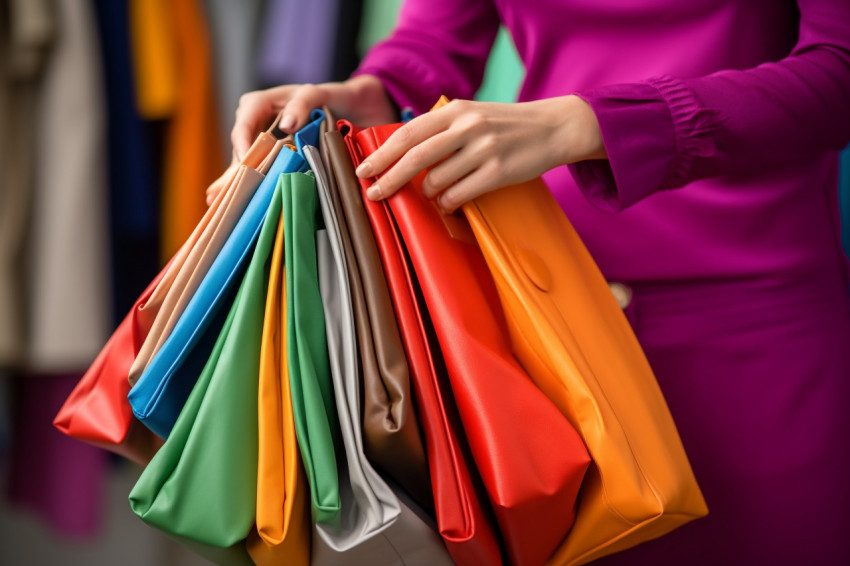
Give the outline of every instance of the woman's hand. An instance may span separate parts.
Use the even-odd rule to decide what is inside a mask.
[[[286,133],[293,133],[306,124],[313,109],[328,106],[336,116],[346,118],[364,127],[398,121],[397,112],[378,78],[368,75],[362,75],[343,82],[299,85],[285,85],[247,93],[241,97],[236,112],[236,119],[231,134],[233,153],[231,168],[235,169],[259,134],[267,129],[269,124],[279,115],[278,129]],[[207,188],[206,201],[208,206],[213,202],[223,186],[223,181],[219,179]]]
[[[235,160],[241,160],[259,133],[265,130],[275,117],[280,115],[279,129],[286,133],[293,133],[307,123],[311,110],[327,105],[336,116],[346,118],[357,124],[365,127],[397,121],[398,115],[378,78],[368,75],[361,75],[343,82],[299,85],[285,85],[244,94],[240,99],[231,136]]]
[[[479,195],[498,188],[532,179],[555,167],[587,159],[605,159],[606,155],[598,123],[590,106],[576,95],[570,95],[531,102],[508,104],[457,100],[412,120],[400,128],[356,170],[359,177],[381,177],[367,192],[369,199],[378,200],[390,196],[425,168],[432,167],[422,184],[424,195],[437,201],[441,208],[450,212]]]

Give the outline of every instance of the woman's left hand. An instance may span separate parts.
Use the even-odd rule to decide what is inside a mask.
[[[422,184],[423,192],[427,198],[435,199],[442,210],[451,211],[477,196],[498,188],[532,179],[555,167],[587,159],[605,159],[606,155],[597,120],[590,106],[576,95],[522,103],[498,103],[455,100],[440,108],[417,117],[399,128],[388,140],[357,168],[357,175],[364,178],[379,177],[379,181],[368,190],[367,195],[371,200],[379,200],[390,196],[424,169],[431,167]]]

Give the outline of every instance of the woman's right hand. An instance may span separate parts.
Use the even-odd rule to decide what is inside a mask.
[[[266,129],[276,116],[280,115],[279,129],[286,133],[293,133],[305,125],[312,110],[326,105],[338,118],[345,118],[360,126],[365,127],[398,121],[399,117],[382,84],[376,76],[360,75],[345,81],[319,84],[287,85],[246,93],[240,99],[231,136],[235,160],[241,160],[257,136]]]

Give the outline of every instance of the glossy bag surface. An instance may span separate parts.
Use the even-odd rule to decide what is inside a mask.
[[[513,564],[542,564],[557,548],[573,525],[577,496],[589,462],[589,455],[573,426],[534,384],[513,356],[497,292],[482,254],[462,217],[444,215],[421,193],[422,174],[386,200],[416,273],[446,364],[451,385],[473,456],[490,499],[509,561]],[[366,157],[400,126],[394,124],[366,129],[358,133],[354,142]]]
[[[258,408],[261,343],[271,258],[281,212],[281,178],[266,212],[250,262],[212,351],[166,442],[140,476],[129,497],[132,510],[145,522],[165,532],[194,542],[196,547],[203,547],[226,562],[250,561],[243,542],[255,526],[258,470]]]
[[[501,564],[502,560],[493,517],[467,446],[438,346],[433,339],[433,329],[427,314],[417,301],[418,285],[405,260],[403,248],[399,247],[394,229],[389,222],[383,203],[373,203],[364,199],[363,204],[368,215],[379,251],[410,371],[411,384],[416,395],[419,418],[425,440],[438,530],[455,562],[460,565]],[[342,131],[329,131],[324,137],[322,151],[333,165],[331,169],[339,191],[348,191],[356,195],[360,192],[360,184],[354,172],[358,154],[349,154],[342,132],[349,134],[354,131],[350,123],[340,122]],[[360,277],[350,277],[353,294]]]
[[[366,458],[361,420],[361,381],[354,318],[343,237],[341,230],[342,225],[335,185],[327,174],[318,149],[307,145],[303,151],[315,175],[325,229],[316,233],[319,282],[327,334],[334,394],[342,438],[340,460],[340,481],[341,519],[339,525],[316,524],[312,563],[324,566],[354,564],[401,564],[425,566],[448,565],[453,563],[442,540],[423,511],[411,499],[398,496],[399,489],[388,484]]]
[[[289,380],[287,352],[284,240],[284,226],[279,222],[271,259],[260,352],[258,403],[258,446],[256,512],[256,528],[249,534],[246,544],[250,556],[257,566],[274,566],[283,563],[293,566],[307,566],[310,562],[311,551],[310,544],[311,522],[309,496],[309,488],[297,445]]]
[[[127,397],[130,387],[126,375],[142,344],[153,321],[140,306],[146,302],[170,268],[168,264],[148,286],[139,297],[70,394],[52,422],[60,431],[69,436],[111,451],[143,465],[147,463],[163,442],[134,417]]]
[[[287,353],[293,413],[297,440],[310,488],[313,522],[335,524],[339,523],[340,503],[337,458],[339,451],[339,432],[334,403],[322,306],[318,280],[316,244],[316,232],[319,227],[319,208],[315,180],[312,174],[296,173],[281,177],[286,265],[287,337]]]
[[[132,383],[125,383],[139,359],[146,357],[145,346],[153,342],[152,333],[158,332],[160,310],[179,273],[188,267],[187,262],[192,263],[192,251],[216,217],[221,215],[231,195],[219,194],[188,240],[138,298],[130,311],[119,325],[56,416],[54,423],[63,433],[117,453],[143,465],[147,463],[162,443],[161,439],[136,419],[127,397]],[[259,136],[241,163],[237,163],[220,178],[220,186],[234,183],[238,171],[253,167],[263,171],[267,169],[265,163],[274,152],[275,138],[267,132]]]
[[[580,564],[657,537],[708,512],[664,399],[640,345],[595,262],[542,180],[537,179],[488,193],[462,206],[486,259],[505,310],[514,352],[535,382],[579,430],[594,461],[583,486],[575,526],[552,558],[550,564]]]
[[[304,169],[306,164],[301,156],[285,146],[280,152],[266,177],[259,186],[209,270],[167,338],[128,395],[133,411],[137,418],[162,438],[167,437],[197,378],[234,294],[236,285],[244,270],[260,231],[280,174]]]
[[[263,163],[275,151],[276,139],[266,131],[258,137],[242,161],[229,169],[217,183],[222,183],[219,192],[184,245],[176,255],[168,274],[150,297],[139,309],[155,320],[131,368],[128,376],[131,386],[136,382],[171,331],[206,274],[263,178],[265,172],[262,168]]]
[[[331,140],[330,147],[336,147],[328,161],[333,172],[342,221],[346,229],[343,234],[349,248],[345,255],[352,260],[347,263],[348,276],[352,286],[352,298],[363,382],[363,430],[366,453],[370,460],[399,484],[425,509],[433,509],[433,499],[423,443],[410,385],[409,368],[373,233],[363,208],[357,183],[351,172],[350,156]]]

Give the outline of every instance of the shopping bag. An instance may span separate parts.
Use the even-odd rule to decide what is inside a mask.
[[[311,528],[309,489],[297,446],[290,388],[287,354],[284,242],[284,228],[282,220],[278,225],[271,259],[269,281],[261,342],[259,374],[257,490],[256,497],[256,525],[245,542],[250,556],[257,566],[276,566],[284,563],[291,566],[306,566],[310,564],[311,550],[310,544]]]
[[[482,195],[462,207],[494,278],[505,311],[515,353],[532,378],[581,434],[593,460],[581,492],[575,526],[548,563],[555,565],[582,564],[662,535],[708,513],[671,415],[641,347],[596,264],[543,181],[539,178]]]
[[[414,281],[409,276],[400,248],[396,247],[388,225],[377,224],[371,216],[375,209],[365,201],[379,250],[410,371],[410,378],[417,401],[418,413],[425,439],[438,530],[455,562],[460,565],[501,564],[501,556],[489,503],[480,494],[483,489],[466,445],[438,346],[430,341],[430,320],[419,311],[415,299]],[[351,124],[341,121],[342,131],[331,130],[323,136],[321,150],[339,192],[359,195],[360,188],[343,135],[351,129]],[[361,286],[359,274],[351,269],[357,262],[348,262],[349,276],[356,316],[358,311],[356,297]],[[351,243],[344,239],[345,256],[353,255]],[[344,215],[338,212],[342,225],[345,221]]]
[[[135,418],[127,398],[130,388],[126,375],[153,321],[140,306],[147,301],[170,268],[170,263],[155,277],[139,297],[65,401],[53,421],[54,426],[66,435],[114,452],[142,465],[146,464],[162,444],[161,440]]]
[[[352,297],[362,370],[363,390],[363,432],[367,456],[407,491],[422,507],[430,512],[433,508],[433,497],[422,438],[411,392],[409,369],[372,230],[364,212],[359,190],[341,190],[347,187],[358,187],[349,177],[337,194],[346,229],[343,234],[350,243],[348,270],[355,291]],[[336,173],[338,177],[350,172],[350,157],[343,151],[342,157],[349,165]]]
[[[127,398],[131,383],[125,383],[133,365],[143,352],[152,330],[156,327],[158,316],[167,293],[190,258],[191,252],[211,221],[222,209],[227,195],[219,195],[187,241],[139,297],[57,414],[53,424],[64,433],[117,453],[141,464],[146,464],[163,441],[135,418]],[[241,164],[237,162],[219,181],[230,183],[240,166],[266,168],[262,161],[274,153],[274,138],[267,131],[257,138]]]
[[[238,281],[258,235],[280,174],[306,169],[306,164],[302,156],[288,147],[283,147],[242,214],[230,235],[169,335],[129,393],[128,398],[138,419],[162,438],[166,438],[190,392],[207,357],[224,315],[234,293],[234,280]]]
[[[276,139],[270,132],[263,132],[255,141],[240,164],[229,169],[219,181],[223,185],[217,196],[173,261],[167,277],[140,308],[153,319],[153,323],[129,371],[129,379],[131,386],[136,382],[171,331],[229,236],[280,149]]]
[[[312,174],[294,173],[281,177],[286,267],[285,272],[287,313],[287,351],[293,415],[295,420],[296,435],[310,488],[313,518],[315,522],[336,524],[339,520],[340,505],[337,461],[339,434],[332,388],[322,305],[318,283],[317,260],[315,239],[320,223],[315,180]]]
[[[561,543],[574,522],[577,495],[589,462],[589,455],[575,429],[548,398],[532,383],[511,352],[507,331],[494,283],[480,251],[462,217],[444,214],[421,193],[422,174],[381,204],[388,206],[401,241],[409,255],[447,365],[449,378],[473,456],[490,499],[509,561],[514,564],[542,564]],[[378,148],[401,124],[391,124],[361,130],[350,143],[357,162]]]
[[[256,244],[232,305],[205,365],[163,446],[144,470],[129,496],[132,511],[148,524],[206,549],[205,555],[228,563],[235,560],[251,564],[243,542],[255,525],[257,492],[259,371],[262,333],[271,257],[281,213],[281,190],[284,176],[280,176],[263,218]]]
[[[342,451],[339,470],[341,510],[340,525],[334,526],[320,523],[316,525],[313,549],[313,563],[323,566],[357,564],[388,564],[399,563],[424,566],[449,565],[453,563],[442,540],[423,511],[409,499],[403,500],[366,459],[361,421],[361,381],[353,311],[347,266],[350,258],[346,257],[341,226],[343,222],[336,187],[326,170],[318,148],[306,145],[303,150],[315,176],[325,229],[316,232],[319,284],[324,312],[333,388],[342,439]]]

